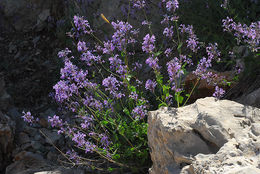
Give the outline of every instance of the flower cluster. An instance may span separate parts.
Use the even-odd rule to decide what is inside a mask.
[[[110,92],[110,93],[114,98],[119,99],[123,97],[125,95],[119,92],[117,91],[119,91],[120,83],[116,78],[111,75],[112,76],[110,76],[106,78],[102,81],[102,85],[106,87],[105,90]]]
[[[207,72],[207,71],[212,65],[213,60],[219,60],[220,53],[217,48],[217,43],[214,44],[214,45],[210,43],[206,48],[207,55],[207,59],[206,57],[202,57],[202,58],[198,64],[196,70],[194,72],[195,74],[203,79],[207,79],[209,81],[211,76],[210,72]]]
[[[146,4],[145,0],[131,0],[133,4],[133,7],[135,7],[139,9],[144,8]]]
[[[88,20],[85,20],[84,17],[74,16],[74,24],[78,32],[79,31],[83,31],[83,33],[88,34],[94,33],[93,32],[93,31],[90,26]]]
[[[222,20],[224,29],[224,31],[233,32],[235,37],[237,38],[238,43],[242,42],[242,41],[248,44],[253,52],[257,52],[260,48],[259,46],[260,36],[260,21],[251,23],[249,27],[245,24],[238,23],[234,22],[232,18],[227,17],[227,18]]]
[[[187,40],[186,39],[187,47],[189,48],[194,52],[198,52],[196,51],[200,48],[198,44],[199,44],[199,43],[198,39],[193,30],[193,26],[191,25],[187,25],[187,27],[183,24],[181,24],[179,28],[182,33],[187,33],[189,36]]]
[[[24,112],[23,110],[22,114],[23,113],[22,119],[23,117],[24,121],[30,124],[37,123],[35,122],[39,121],[37,117],[35,120],[34,116],[31,115],[31,112],[27,111],[29,112]]]
[[[155,37],[154,35],[150,36],[150,34],[148,34],[143,38],[142,49],[143,51],[147,53],[150,53],[154,51],[155,47]]]
[[[218,99],[222,97],[224,95],[225,91],[221,88],[217,86],[215,87],[215,91],[213,95],[215,97]]]
[[[178,0],[162,0],[162,2],[166,4],[166,9],[170,12],[174,13],[176,10],[177,9],[179,8],[179,4]]]

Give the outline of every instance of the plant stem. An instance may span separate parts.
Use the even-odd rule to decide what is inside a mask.
[[[197,78],[197,80],[190,93],[188,97],[183,105],[184,107],[185,105],[188,101],[193,92],[197,85],[200,80],[200,78]]]

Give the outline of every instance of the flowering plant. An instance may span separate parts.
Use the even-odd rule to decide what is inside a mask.
[[[140,42],[139,30],[134,28],[128,21],[121,21],[111,22],[102,15],[103,19],[113,28],[114,32],[110,38],[104,41],[95,36],[95,31],[83,16],[74,16],[73,23],[73,29],[70,35],[75,41],[75,51],[66,48],[58,53],[58,57],[65,63],[60,72],[60,81],[53,87],[55,91],[54,98],[61,107],[73,113],[73,117],[68,119],[57,115],[48,118],[52,127],[58,128],[59,132],[71,138],[78,150],[68,151],[67,156],[69,160],[75,161],[77,165],[84,164],[101,170],[103,161],[95,160],[98,155],[117,166],[131,168],[134,172],[149,168],[150,162],[146,135],[147,131],[146,115],[149,109],[153,109],[163,106],[185,106],[196,87],[201,79],[206,79],[208,83],[214,83],[216,91],[213,96],[219,98],[224,94],[224,90],[213,80],[217,76],[208,70],[220,59],[221,55],[217,44],[199,42],[192,25],[179,24],[177,12],[179,5],[178,0],[162,0],[161,5],[166,12],[162,19],[161,23],[164,27],[162,33],[164,39],[161,45],[158,38],[152,31],[148,19],[142,22],[144,27],[148,26],[149,31]],[[190,71],[198,77],[191,91],[185,91],[183,79]],[[146,1],[140,0],[132,0],[128,3],[145,13]],[[23,117],[32,123],[36,121],[28,112]],[[203,55],[201,59],[197,58],[197,54]],[[87,42],[92,38],[96,42]],[[142,58],[136,62],[136,57]],[[148,70],[148,74],[146,75],[144,70]],[[107,170],[113,170],[110,166]]]

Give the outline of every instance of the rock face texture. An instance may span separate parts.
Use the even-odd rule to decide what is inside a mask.
[[[197,100],[194,104],[179,108],[162,108],[156,111],[149,112],[148,123],[148,139],[153,166],[150,170],[150,174],[218,174],[222,173],[229,174],[239,174],[243,173],[248,174],[260,174],[260,109],[247,106],[228,100],[216,100],[210,96],[206,98]]]
[[[260,88],[259,88],[254,91],[246,95],[241,96],[238,100],[238,102],[242,103],[243,104],[252,106],[260,108]]]
[[[35,1],[22,0],[16,1],[18,0],[1,0],[0,3],[3,15],[9,20],[9,22],[15,30],[20,31],[27,31],[33,28],[41,29],[45,24],[44,22],[46,21],[48,17],[50,17],[52,13],[59,11],[58,6],[59,8],[61,4],[62,6],[62,1],[58,0],[33,0]]]
[[[12,121],[9,117],[5,115],[0,111],[0,174],[2,170],[3,171],[6,166],[11,160],[12,151],[14,147],[13,143],[14,139],[14,136],[15,122]]]

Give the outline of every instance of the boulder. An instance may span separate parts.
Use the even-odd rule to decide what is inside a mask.
[[[254,91],[248,94],[242,96],[237,100],[240,104],[241,103],[245,105],[248,105],[260,108],[260,88],[259,88]]]
[[[2,73],[0,73],[0,110],[3,111],[1,110],[6,110],[8,109],[11,97],[10,96],[6,91],[5,88],[5,84],[4,77]]]
[[[20,31],[28,31],[32,29],[36,29],[40,30],[45,26],[46,22],[47,19],[52,16],[53,13],[57,13],[61,8],[62,4],[63,4],[61,0],[33,0],[35,1],[22,0],[16,1],[18,0],[2,0],[0,1],[0,5],[2,8],[2,12],[6,19],[7,18],[9,22],[15,30]]]
[[[225,174],[248,173],[260,173],[260,129],[258,125],[260,124],[260,109],[244,105],[228,100],[217,100],[211,96],[203,99],[198,99],[194,104],[179,108],[160,108],[159,110],[149,112],[148,117],[148,141],[150,149],[151,158],[153,162],[153,167],[149,170],[151,174],[202,174],[225,173]]]
[[[1,172],[11,160],[11,156],[14,145],[13,143],[14,139],[15,123],[7,116],[0,112],[0,174]]]

